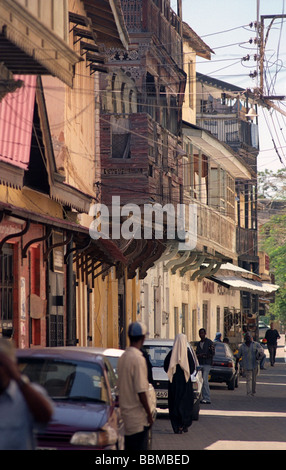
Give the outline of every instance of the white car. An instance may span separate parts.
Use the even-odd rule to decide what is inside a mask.
[[[270,327],[270,326],[266,324],[261,320],[259,320],[258,329],[259,327],[259,339],[264,339],[265,337],[266,331],[271,328]]]
[[[143,347],[149,356],[152,366],[154,385],[153,383],[156,392],[157,400],[157,406],[160,408],[168,408],[168,378],[167,374],[164,370],[164,362],[165,358],[173,346],[175,340],[169,339],[145,339]],[[196,369],[191,378],[193,386],[194,396],[193,420],[198,420],[199,418],[200,404],[202,385],[203,384],[202,373],[195,353],[191,345],[188,344],[196,365]]]
[[[99,353],[103,354],[106,358],[107,357],[115,373],[116,377],[118,376],[117,371],[117,365],[119,357],[124,353],[124,350],[115,348],[91,348],[94,350]],[[157,411],[157,402],[156,393],[152,384],[149,384],[149,402],[151,410],[153,417],[154,421],[156,419]],[[150,438],[149,436],[149,440],[150,442]]]

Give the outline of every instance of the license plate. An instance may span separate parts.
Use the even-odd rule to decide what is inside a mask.
[[[166,390],[158,390],[160,391],[156,391],[156,397],[159,398],[168,398],[168,391]]]

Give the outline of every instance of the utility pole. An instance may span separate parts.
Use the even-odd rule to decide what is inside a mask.
[[[258,25],[259,42],[260,54],[259,67],[260,79],[260,83],[259,92],[262,98],[273,100],[280,100],[284,99],[284,96],[264,96],[264,60],[265,48],[271,28],[273,24],[276,19],[281,18],[281,19],[286,18],[285,13],[280,15],[262,15],[261,18],[260,25]],[[264,32],[265,26],[264,21],[271,18],[271,21],[264,39]]]

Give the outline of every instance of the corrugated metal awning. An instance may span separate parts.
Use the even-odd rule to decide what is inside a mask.
[[[26,76],[20,75],[14,78],[24,81],[24,85],[13,93],[7,95],[0,103],[0,160],[14,165],[25,170],[28,168],[30,156],[32,131],[33,122],[36,82],[37,77],[33,75]]]
[[[247,279],[241,277],[228,275],[216,275],[211,277],[212,280],[233,289],[243,291],[250,292],[254,294],[269,294],[274,292],[278,290],[280,286],[269,283],[255,280]]]

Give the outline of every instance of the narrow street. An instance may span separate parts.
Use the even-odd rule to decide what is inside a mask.
[[[153,430],[153,450],[286,450],[286,370],[284,346],[284,335],[281,335],[277,352],[276,363],[274,367],[269,366],[268,351],[265,350],[267,358],[266,363],[266,370],[261,370],[257,380],[257,391],[255,397],[247,397],[245,379],[241,377],[239,387],[234,391],[230,391],[222,384],[211,385],[212,405],[201,405],[200,420],[193,423],[187,434],[175,435],[172,431],[167,411],[160,410]]]

